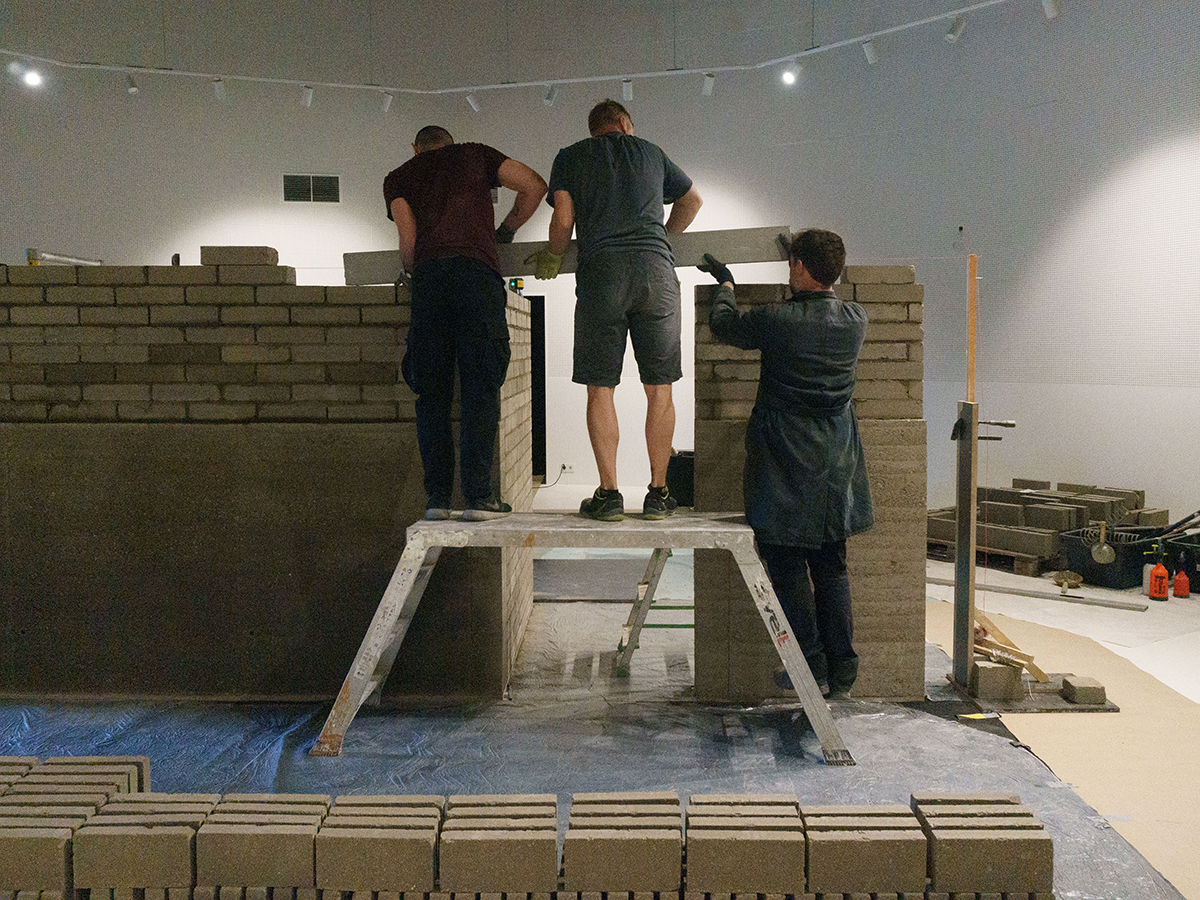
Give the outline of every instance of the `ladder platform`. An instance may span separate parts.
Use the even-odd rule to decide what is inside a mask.
[[[435,521],[422,520],[407,528],[408,541],[418,540],[425,546],[459,547],[463,546],[637,549],[732,549],[736,547],[753,547],[754,536],[743,515],[726,513],[712,514],[680,513],[663,520],[650,521],[633,514],[619,522],[599,522],[575,513],[517,513],[501,518],[478,522],[464,521],[460,518]]]
[[[385,682],[442,547],[471,547],[642,548],[655,550],[622,642],[620,662],[627,666],[664,564],[670,549],[717,549],[731,552],[772,642],[817,735],[828,765],[854,765],[787,621],[754,546],[754,536],[743,515],[681,513],[664,520],[646,520],[634,515],[619,522],[599,522],[575,513],[518,513],[488,521],[422,520],[407,528],[407,543],[328,718],[310,754],[322,756],[339,756],[345,734],[357,711]]]

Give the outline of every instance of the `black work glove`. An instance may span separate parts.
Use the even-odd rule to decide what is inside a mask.
[[[703,256],[705,263],[697,266],[698,269],[711,275],[715,278],[718,283],[723,283],[727,282],[735,284],[732,274],[727,266],[722,263],[709,253],[705,253]]]
[[[515,231],[502,222],[496,229],[496,240],[498,244],[508,244],[513,242]]]

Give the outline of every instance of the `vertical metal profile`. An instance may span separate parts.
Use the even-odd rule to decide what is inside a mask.
[[[954,611],[953,670],[954,681],[963,687],[967,686],[973,656],[975,607],[976,520],[977,516],[976,489],[977,464],[975,451],[977,442],[979,422],[978,403],[959,402],[959,418],[955,428],[957,447],[956,540]]]
[[[968,684],[974,650],[976,531],[977,507],[977,469],[976,454],[979,424],[979,410],[975,398],[975,380],[978,304],[978,260],[976,254],[970,254],[968,261],[967,370],[966,401],[959,404],[959,415],[952,436],[957,442],[956,537],[953,661],[953,676],[956,683],[965,688]]]

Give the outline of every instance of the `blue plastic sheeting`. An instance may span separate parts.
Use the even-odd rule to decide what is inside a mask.
[[[560,834],[565,829],[570,793],[595,791],[674,790],[680,793],[777,792],[796,794],[802,803],[907,803],[912,791],[1014,792],[1042,819],[1055,841],[1055,893],[1070,898],[1182,898],[1132,847],[1032,754],[1014,742],[901,706],[857,701],[834,706],[834,721],[857,766],[826,767],[816,736],[786,713],[707,709],[692,698],[692,631],[644,631],[629,679],[611,674],[627,605],[538,603],[534,607],[508,700],[485,705],[421,714],[366,708],[353,720],[339,758],[307,756],[329,710],[329,704],[221,704],[192,702],[0,703],[0,755],[148,755],[153,790],[170,792],[291,792],[340,794],[547,792],[560,796]],[[942,689],[951,660],[930,644],[926,671],[931,694]]]

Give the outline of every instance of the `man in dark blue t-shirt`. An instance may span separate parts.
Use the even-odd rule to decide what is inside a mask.
[[[682,377],[680,344],[681,304],[673,257],[666,235],[685,231],[703,203],[690,178],[656,145],[635,136],[627,109],[610,99],[595,106],[588,117],[591,137],[560,150],[553,164],[547,200],[555,208],[549,229],[549,249],[539,254],[538,277],[553,277],[575,228],[578,240],[573,381],[587,386],[587,426],[600,476],[600,488],[580,505],[583,515],[610,522],[623,518],[624,502],[618,488],[616,465],[619,432],[613,392],[620,379],[627,334],[631,340],[647,399],[646,438],[652,479],[642,508],[645,518],[660,519],[672,514],[677,505],[665,486],[675,422],[671,385]],[[664,204],[673,205],[664,227]]]

